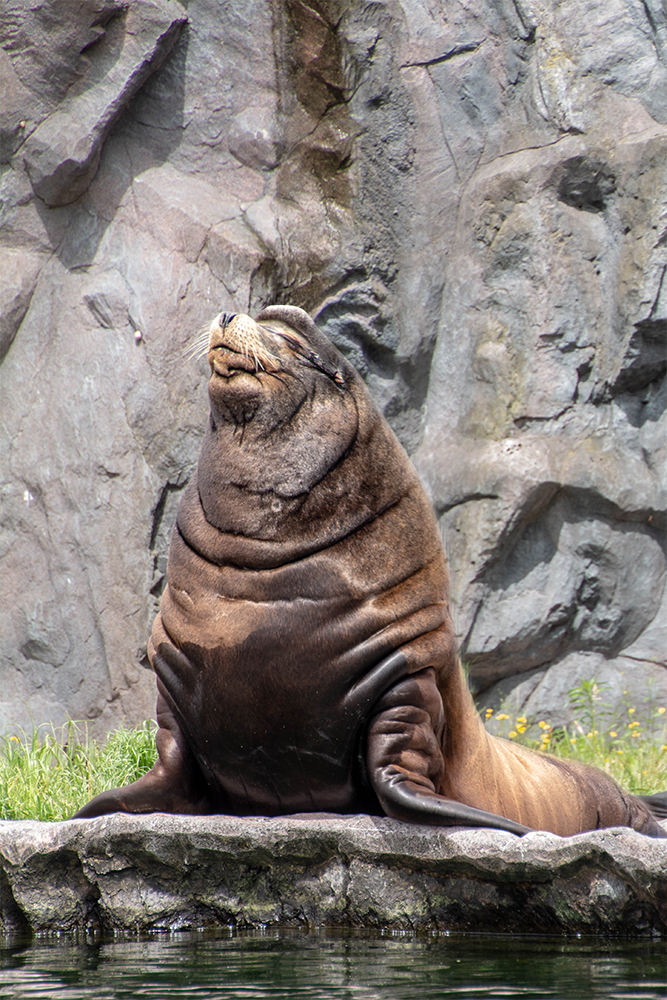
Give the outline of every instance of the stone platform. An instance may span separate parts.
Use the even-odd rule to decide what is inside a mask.
[[[533,933],[667,934],[667,841],[650,839],[622,827],[565,838],[537,831],[520,839],[502,831],[430,828],[377,817],[320,815],[272,818],[189,817],[155,814],[142,817],[119,815],[58,823],[0,822],[0,931],[43,933],[94,931],[115,933],[225,926],[297,925]]]

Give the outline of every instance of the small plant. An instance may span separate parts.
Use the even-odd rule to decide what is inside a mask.
[[[592,734],[596,736],[604,725],[604,720],[609,718],[611,713],[608,707],[602,700],[603,690],[609,686],[605,683],[593,680],[582,680],[580,684],[570,689],[568,695],[570,706],[574,712],[579,726]]]
[[[147,723],[135,729],[122,728],[110,733],[102,743],[89,738],[86,730],[71,722],[62,727],[36,731],[31,735],[0,737],[0,819],[18,819],[61,820],[69,817],[91,798],[102,790],[132,782],[152,767],[156,759],[154,723]]]

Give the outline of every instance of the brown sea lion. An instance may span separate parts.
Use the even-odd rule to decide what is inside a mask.
[[[472,701],[458,659],[448,600],[448,574],[436,520],[415,471],[357,374],[302,310],[275,305],[257,317],[220,315],[212,324],[208,349],[210,417],[196,475],[183,495],[170,545],[166,588],[148,649],[157,678],[158,762],[143,778],[126,787],[101,793],[76,814],[84,818],[114,811],[274,815],[308,811],[369,812],[421,823],[491,827],[519,834],[535,828],[566,835],[599,827],[626,825],[653,836],[666,836],[645,803],[623,791],[601,771],[540,754],[487,734]]]

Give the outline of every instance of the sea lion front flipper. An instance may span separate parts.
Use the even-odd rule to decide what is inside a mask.
[[[159,727],[156,737],[158,759],[153,768],[136,781],[126,786],[103,791],[92,799],[72,817],[76,819],[90,818],[115,812],[140,813],[164,812],[188,814],[206,814],[212,811],[203,776],[158,685],[157,715]]]
[[[407,822],[448,826],[465,826],[498,829],[520,835],[531,832],[531,828],[524,826],[506,818],[456,801],[437,794],[426,785],[410,780],[410,775],[403,773],[400,769],[389,766],[377,773],[373,783],[374,789],[387,815]]]
[[[410,822],[447,826],[468,826],[500,829],[519,835],[530,832],[530,828],[501,816],[440,795],[436,791],[445,769],[440,742],[444,725],[444,712],[441,698],[436,686],[432,668],[426,668],[395,685],[379,702],[368,730],[366,762],[371,783],[383,809],[388,816]]]

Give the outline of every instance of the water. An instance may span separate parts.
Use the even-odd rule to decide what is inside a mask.
[[[418,936],[364,933],[360,934],[282,932],[225,935],[185,934],[82,945],[60,940],[8,945],[0,949],[0,997],[60,1000],[134,1000],[312,1000],[478,1000],[652,1000],[667,998],[667,941],[609,941],[602,939],[523,938],[491,935]]]

